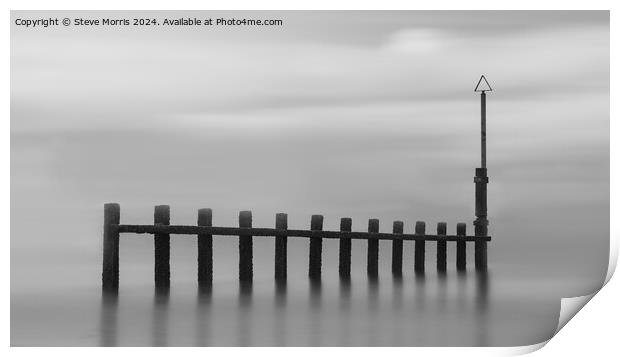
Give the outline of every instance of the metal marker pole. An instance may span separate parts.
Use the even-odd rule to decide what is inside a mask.
[[[488,232],[487,207],[487,185],[488,181],[486,163],[486,94],[484,89],[481,92],[481,168],[476,168],[476,174],[474,178],[475,186],[475,211],[476,219],[474,222],[476,236],[486,236]],[[475,246],[475,266],[477,271],[487,271],[487,242],[476,241]],[[484,80],[482,76],[481,81]],[[486,84],[486,79],[484,79]]]
[[[486,95],[485,91],[482,91],[481,94],[481,149],[481,168],[486,169]]]

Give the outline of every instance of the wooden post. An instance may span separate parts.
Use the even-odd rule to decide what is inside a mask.
[[[275,280],[281,282],[286,281],[287,277],[287,235],[275,236]],[[278,213],[276,215],[275,228],[284,230],[288,229],[287,218],[287,213]]]
[[[340,278],[346,280],[350,279],[351,259],[351,238],[340,238],[339,247],[339,274]],[[350,232],[352,227],[352,218],[341,218],[340,229],[341,232]]]
[[[108,203],[104,205],[103,249],[102,285],[103,290],[108,291],[114,291],[118,289],[119,283],[119,233],[117,228],[113,226],[120,224],[120,205],[116,203]]]
[[[378,239],[367,239],[367,275],[372,278],[378,278],[379,241]],[[379,233],[379,219],[369,219],[368,224],[368,233]]]
[[[251,282],[253,279],[253,239],[251,235],[239,235],[239,280],[242,282]],[[241,211],[239,214],[239,228],[252,228],[252,215],[251,211]]]
[[[154,236],[155,270],[154,268],[155,288],[166,288],[170,286],[170,266],[169,262],[170,256],[170,234],[156,233]],[[155,207],[154,212],[154,225],[170,225],[170,207],[167,205],[160,205]]]
[[[209,286],[212,284],[213,268],[213,251],[212,234],[198,234],[197,244],[198,250],[198,281],[199,287]],[[209,227],[212,226],[212,210],[208,208],[198,209],[198,217],[197,222],[198,226],[205,226]]]
[[[424,273],[425,269],[425,240],[416,240],[415,243],[414,266],[415,273]],[[421,221],[417,221],[415,225],[415,235],[425,235],[425,222]]]
[[[483,272],[487,272],[487,241],[476,240],[475,245],[475,266],[477,271]],[[488,234],[485,232],[481,233],[475,235],[479,236],[485,236]],[[485,229],[486,231],[486,226]]]
[[[441,273],[445,273],[447,269],[447,242],[444,240],[437,240],[437,270]],[[443,222],[439,222],[437,225],[437,235],[447,235],[447,223]]]
[[[311,280],[321,280],[322,251],[322,237],[310,237],[309,252],[309,276]],[[311,220],[311,231],[321,231],[323,226],[323,215],[312,215]]]
[[[488,235],[487,202],[487,185],[489,181],[487,174],[487,170],[484,166],[481,168],[476,168],[476,176],[474,177],[475,187],[475,208],[476,220],[474,221],[475,235],[478,236],[484,236]],[[487,241],[475,241],[475,267],[477,271],[481,271],[483,272],[487,270]]]
[[[466,271],[466,240],[459,240],[456,244],[457,248],[456,257],[456,263],[457,271]],[[466,223],[457,223],[457,236],[466,236]]]
[[[403,239],[392,239],[392,271],[393,275],[398,277],[402,276],[402,269],[403,247]],[[404,225],[402,221],[393,221],[393,234],[402,234]]]

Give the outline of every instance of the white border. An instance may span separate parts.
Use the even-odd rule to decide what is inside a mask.
[[[170,2],[156,0],[143,3],[125,0],[91,1],[55,1],[52,6],[50,1],[12,1],[8,2],[7,10],[45,9],[78,9],[89,10],[106,9],[143,10],[174,9],[211,9],[215,10],[234,9],[367,9],[411,9],[428,10],[432,9],[477,10],[487,9],[514,10],[611,10],[611,39],[618,39],[613,1],[552,1],[542,0],[502,1],[405,1],[385,0],[377,1],[313,0],[285,1],[281,0],[245,1],[199,1],[177,0]],[[616,279],[610,282],[601,293],[594,297],[595,303],[586,305],[582,312],[543,349],[537,353],[552,356],[581,355],[586,353],[614,351],[618,348],[615,343],[619,312],[618,306],[620,285]],[[30,355],[38,352],[53,356],[81,355],[85,353],[99,355],[106,353],[132,353],[130,349],[122,348],[111,351],[103,349],[61,348],[7,348],[10,344],[10,249],[3,249],[2,278],[5,291],[2,295],[3,317],[2,334],[7,352],[19,355]],[[2,217],[7,217],[4,222],[10,222],[10,80],[5,80],[3,91],[1,144],[2,148],[2,196],[4,200],[1,210]],[[518,348],[415,348],[415,352],[408,348],[391,348],[386,352],[395,355],[409,355],[413,353],[424,355],[434,355],[457,354],[461,356],[471,356],[526,353],[541,347],[537,345]],[[340,349],[324,348],[319,352],[313,349],[266,348],[243,350],[254,355],[284,356],[294,353],[300,357],[318,353],[337,354],[344,353]],[[618,137],[616,108],[611,101],[611,182],[618,182],[618,149],[614,142]],[[618,251],[618,224],[611,220],[611,240],[609,280],[615,269]],[[222,355],[233,351],[228,349],[212,348],[207,351],[197,348],[174,349],[174,353]],[[611,217],[618,217],[618,190],[611,186]],[[167,348],[150,348],[139,353],[147,353],[155,357],[173,352]],[[617,72],[611,67],[611,99],[617,96]],[[10,48],[10,26],[4,25],[2,39],[4,49]],[[355,348],[346,352],[362,355],[382,353],[375,349]],[[1,57],[6,79],[10,78],[10,58],[6,53]],[[611,40],[611,63],[617,62],[617,43]],[[8,10],[4,18],[11,18]]]

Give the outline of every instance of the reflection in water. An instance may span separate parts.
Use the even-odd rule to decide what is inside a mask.
[[[477,310],[481,312],[485,312],[488,308],[489,282],[489,272],[477,272],[475,275],[476,282],[477,302]]]
[[[321,307],[321,302],[322,284],[320,280],[310,280],[309,285],[309,298],[310,306],[312,310],[316,310]]]
[[[373,280],[368,280],[368,309],[371,311],[375,311],[375,313],[378,309],[379,284],[379,283],[378,279],[371,279]]]
[[[238,316],[237,322],[238,338],[238,346],[251,346],[252,340],[252,329],[251,322],[252,324],[251,314],[253,287],[252,282],[241,282],[240,280],[239,285]]]
[[[476,318],[477,332],[475,339],[477,346],[488,346],[490,341],[489,336],[488,321],[489,299],[488,301],[489,289],[489,272],[476,272],[475,276],[476,294],[475,298],[476,302],[475,314]]]
[[[392,276],[392,284],[368,279],[366,288],[353,293],[351,279],[345,279],[333,285],[310,280],[307,291],[308,300],[301,299],[296,295],[297,289],[293,289],[285,283],[276,283],[271,291],[258,290],[249,283],[238,284],[238,304],[231,306],[214,299],[215,292],[210,287],[200,288],[196,296],[196,304],[189,307],[189,312],[194,319],[193,331],[189,332],[195,346],[206,346],[228,344],[240,346],[265,345],[279,346],[300,345],[320,346],[324,345],[359,346],[388,345],[424,345],[443,344],[441,339],[426,324],[440,324],[456,316],[455,326],[468,319],[475,324],[475,328],[461,329],[462,337],[466,344],[481,346],[492,344],[489,311],[490,280],[489,273],[471,273],[431,276],[418,274],[414,276]],[[178,344],[169,334],[172,325],[187,316],[175,316],[170,314],[170,289],[156,289],[153,298],[152,314],[143,322],[150,327],[150,346],[164,346]],[[101,295],[101,306],[99,324],[99,346],[119,346],[119,296],[117,292],[106,292]],[[222,325],[218,318],[230,319],[231,314],[237,317],[235,328],[228,334],[219,334],[212,328]],[[334,288],[338,288],[335,300],[330,297]],[[261,328],[252,325],[254,320],[260,323]],[[132,334],[141,326],[132,326]],[[261,301],[267,301],[268,305],[262,305]],[[135,324],[136,319],[128,319]]]
[[[103,290],[101,298],[100,323],[100,341],[99,346],[117,346],[118,344],[117,338],[118,328],[118,291],[107,291]]]
[[[429,295],[429,288],[427,285],[429,282],[425,273],[419,272],[414,273],[414,281],[413,302],[414,306],[412,319],[419,322],[412,322],[416,336],[416,340],[423,345],[429,345],[429,343],[434,337],[429,328],[425,327],[420,328],[420,322],[430,323],[434,323],[428,316],[433,314],[429,310],[433,308],[434,296],[427,300],[427,295]],[[412,312],[406,305],[404,310],[407,312],[402,315],[407,315]],[[435,282],[430,281],[431,284]]]
[[[309,285],[309,299],[310,321],[309,336],[308,344],[312,346],[319,346],[321,341],[321,304],[322,282],[319,280],[310,280]]]
[[[370,345],[376,345],[378,341],[377,331],[380,327],[380,324],[375,324],[378,320],[379,303],[378,299],[379,295],[379,282],[377,278],[370,278],[369,276],[368,283],[367,306],[369,316],[369,320],[372,325],[367,329],[367,340]]]
[[[274,321],[273,326],[274,346],[285,346],[287,343],[287,337],[286,330],[287,332],[286,321],[286,302],[287,286],[286,281],[276,281],[275,285],[274,310]]]
[[[275,284],[275,297],[274,301],[276,308],[280,309],[286,307],[287,282],[285,281],[276,281]]]
[[[438,286],[437,289],[437,299],[436,297],[438,308],[438,312],[441,313],[445,312],[447,301],[447,284],[448,280],[445,272],[438,272],[437,281]]]
[[[350,310],[351,306],[351,292],[352,284],[350,278],[340,278],[339,290],[339,294],[340,308],[346,311]]]
[[[347,346],[351,345],[351,338],[350,334],[351,328],[351,310],[352,306],[351,291],[351,282],[350,278],[341,278],[339,288],[339,297],[340,319],[340,328],[339,328],[341,339],[342,345]]]
[[[392,311],[392,321],[394,321],[402,319],[402,315],[401,312],[403,307],[404,297],[403,277],[402,274],[397,274],[393,275],[392,282],[392,309],[389,310]],[[392,340],[394,345],[397,345],[401,340],[403,332],[401,328],[394,328],[392,335]]]
[[[490,341],[488,334],[489,332],[488,324],[489,294],[489,272],[481,272],[476,271],[467,273],[460,271],[457,275],[457,307],[459,311],[472,310],[476,328],[472,330],[474,334],[474,340],[473,345],[478,346],[487,346]],[[467,292],[468,282],[472,284],[472,278],[474,286],[473,298],[469,300]]]
[[[414,299],[415,307],[416,311],[421,311],[421,312],[425,311],[426,297],[426,275],[422,273],[415,273],[415,284]]]
[[[464,271],[458,271],[456,277],[457,275],[457,307],[459,311],[464,311],[467,306],[467,273]]]
[[[170,287],[157,287],[154,289],[153,310],[153,317],[151,326],[152,338],[152,346],[168,346],[168,330]]]
[[[392,294],[392,306],[396,309],[398,309],[402,308],[403,304],[403,279],[402,275],[395,275],[393,276],[392,285],[393,289]]]
[[[211,338],[211,330],[210,332],[212,316],[211,308],[212,302],[212,286],[208,285],[209,286],[199,286],[197,296],[196,314],[195,339],[194,345],[199,346],[209,346]]]

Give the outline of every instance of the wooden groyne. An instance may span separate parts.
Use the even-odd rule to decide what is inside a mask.
[[[213,278],[213,236],[238,237],[239,280],[243,282],[251,282],[253,278],[253,239],[274,238],[274,278],[278,281],[287,281],[287,242],[289,238],[305,238],[309,239],[308,277],[312,280],[321,280],[322,264],[323,239],[339,239],[339,276],[346,279],[351,275],[351,247],[354,241],[366,241],[367,249],[367,274],[369,278],[376,278],[379,274],[379,240],[388,240],[392,242],[392,274],[396,276],[403,275],[403,241],[414,241],[414,271],[418,274],[423,274],[426,266],[426,242],[437,242],[436,268],[441,274],[447,271],[447,256],[448,242],[456,242],[456,270],[461,271],[466,270],[466,244],[473,241],[476,246],[475,253],[476,270],[486,270],[486,243],[492,239],[489,235],[466,235],[466,224],[461,222],[456,225],[456,235],[447,235],[447,223],[443,222],[438,223],[434,234],[426,234],[426,223],[421,221],[415,222],[413,233],[404,233],[404,221],[394,221],[392,225],[392,233],[379,233],[379,219],[369,219],[367,232],[351,232],[352,222],[351,218],[341,218],[339,231],[323,230],[323,215],[312,215],[310,222],[310,229],[289,229],[287,220],[288,216],[284,213],[275,214],[275,228],[258,228],[252,226],[252,211],[240,211],[239,216],[239,227],[213,226],[212,209],[198,209],[197,226],[170,225],[170,207],[166,205],[155,206],[154,215],[154,225],[132,225],[120,223],[120,205],[115,203],[104,204],[103,270],[102,281],[103,289],[119,289],[119,259],[120,239],[121,233],[148,234],[153,235],[154,243],[154,279],[156,287],[165,288],[170,286],[170,235],[192,235],[197,239],[198,286],[211,286]]]

